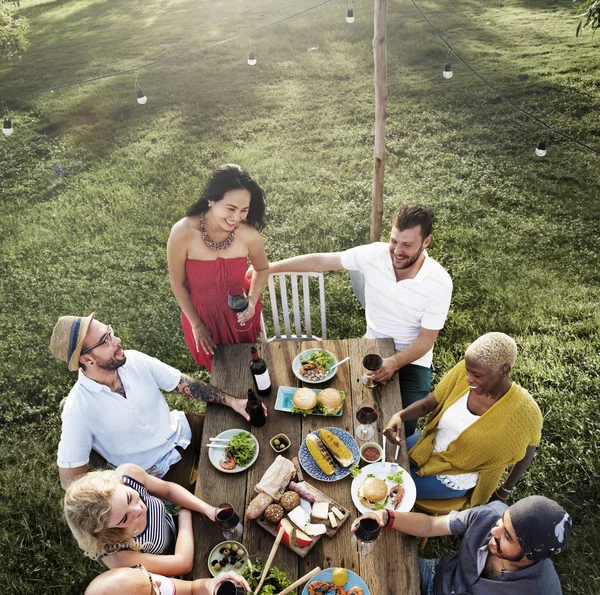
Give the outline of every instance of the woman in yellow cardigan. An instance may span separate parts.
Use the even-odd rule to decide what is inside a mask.
[[[499,499],[506,500],[533,459],[536,447],[541,440],[542,416],[537,404],[527,391],[510,380],[509,374],[516,360],[517,350],[515,341],[506,334],[494,332],[481,336],[467,348],[464,359],[445,375],[431,394],[392,416],[384,432],[391,443],[400,444],[402,423],[429,414],[424,431],[407,439],[412,475],[417,487],[417,499],[446,499],[470,494],[469,506],[486,504],[494,492]],[[503,484],[498,484],[508,465],[513,467]]]

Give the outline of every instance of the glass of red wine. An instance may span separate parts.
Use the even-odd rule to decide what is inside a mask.
[[[355,436],[362,441],[366,441],[371,439],[375,436],[375,431],[372,424],[376,422],[378,418],[378,404],[371,398],[367,398],[360,402],[360,403],[356,413],[356,417],[360,425],[355,429]]]
[[[247,592],[243,586],[233,581],[229,580],[224,582],[217,588],[216,595],[246,595]]]
[[[352,545],[359,555],[363,555],[368,553],[372,550],[374,541],[379,537],[380,530],[381,528],[378,521],[369,517],[363,517],[360,520],[352,537]]]
[[[366,371],[363,375],[362,380],[363,384],[368,388],[373,388],[379,384],[379,383],[369,378],[367,374],[369,372],[374,372],[380,369],[383,365],[383,360],[381,356],[377,354],[367,354],[363,359],[363,366]]]
[[[215,522],[223,531],[223,535],[226,540],[232,540],[239,541],[243,534],[243,526],[240,522],[240,517],[231,503],[222,503],[216,507]]]
[[[228,306],[233,312],[238,314],[243,312],[248,308],[249,300],[245,290],[241,285],[228,290]],[[242,333],[247,332],[251,327],[251,322],[241,322],[237,321],[234,325],[234,329],[238,332]]]

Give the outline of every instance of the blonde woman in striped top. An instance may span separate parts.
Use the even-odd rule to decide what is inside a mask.
[[[65,516],[73,534],[86,555],[94,559],[100,559],[110,568],[115,568],[143,564],[149,571],[167,576],[181,575],[190,572],[193,564],[193,540],[191,511],[198,511],[214,521],[215,517],[215,508],[196,497],[179,485],[164,481],[147,473],[138,465],[124,464],[116,469],[89,473],[71,483],[65,494],[64,505]],[[161,499],[182,506],[176,518],[167,512]]]

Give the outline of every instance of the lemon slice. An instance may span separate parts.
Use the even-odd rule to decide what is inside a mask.
[[[345,568],[335,568],[332,573],[332,581],[335,586],[341,587],[347,582],[348,578],[348,574]]]

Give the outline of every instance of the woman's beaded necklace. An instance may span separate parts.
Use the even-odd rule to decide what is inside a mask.
[[[235,229],[230,232],[228,236],[224,240],[220,242],[216,242],[211,239],[208,234],[205,227],[205,222],[204,213],[200,213],[200,229],[202,238],[205,243],[209,249],[216,250],[225,250],[230,247],[230,246],[234,240]]]

